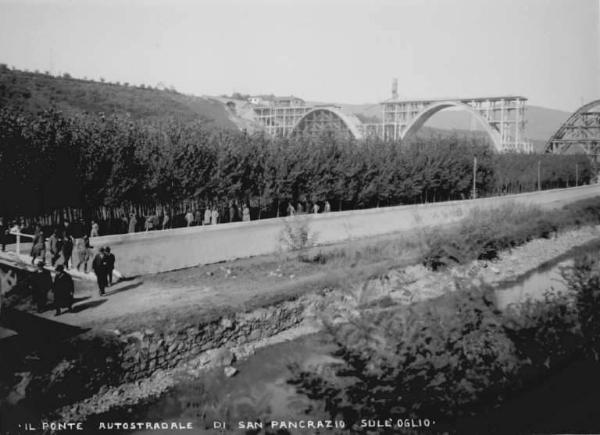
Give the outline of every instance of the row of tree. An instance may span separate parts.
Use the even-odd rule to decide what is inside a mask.
[[[206,202],[238,201],[247,203],[267,217],[284,213],[288,202],[330,202],[335,210],[458,199],[470,196],[473,182],[473,159],[477,156],[476,184],[479,196],[537,190],[538,178],[542,188],[558,187],[588,183],[594,174],[589,158],[582,155],[564,156],[548,155],[497,154],[479,140],[450,137],[414,141],[406,144],[376,140],[354,141],[340,138],[331,133],[315,138],[296,137],[274,140],[262,134],[250,135],[244,133],[217,129],[202,121],[189,123],[136,120],[123,116],[84,115],[70,116],[51,110],[31,115],[6,107],[0,110],[0,216],[31,216],[66,207],[74,207],[91,210],[100,206],[117,207],[127,204],[155,202],[165,204],[191,199]]]

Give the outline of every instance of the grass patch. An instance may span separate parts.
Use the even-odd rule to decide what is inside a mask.
[[[436,229],[426,235],[424,243],[425,247],[422,260],[423,264],[433,270],[466,263],[473,260],[490,260],[496,258],[501,251],[516,247],[538,238],[549,238],[561,231],[585,225],[600,224],[600,201],[597,197],[576,202],[556,211],[548,212],[538,207],[515,204],[508,204],[498,208],[489,210],[474,210],[452,230]]]

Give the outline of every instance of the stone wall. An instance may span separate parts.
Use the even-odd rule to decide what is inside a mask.
[[[179,324],[167,331],[157,331],[148,329],[127,334],[115,334],[122,344],[122,350],[119,355],[122,372],[121,382],[129,382],[149,377],[154,372],[160,369],[170,369],[194,358],[207,351],[254,342],[269,337],[296,326],[300,325],[314,306],[323,300],[323,296],[313,294],[303,296],[295,300],[286,301],[266,308],[262,308],[249,312],[241,312],[222,317],[210,322],[193,325]],[[224,361],[224,366],[231,362]],[[218,354],[213,358],[221,358]]]

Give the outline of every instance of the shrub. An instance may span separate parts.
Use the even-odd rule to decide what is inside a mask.
[[[576,258],[573,269],[568,273],[567,278],[568,285],[575,293],[578,315],[582,333],[586,342],[586,349],[596,360],[600,359],[600,256],[597,252],[596,254],[590,254]]]
[[[423,264],[433,270],[437,270],[457,263],[462,264],[476,259],[489,260],[496,258],[500,251],[521,245],[534,238],[543,237],[547,238],[564,226],[564,212],[558,213],[557,217],[549,217],[538,207],[515,204],[507,204],[497,208],[488,210],[474,209],[451,231],[435,230],[427,235],[425,243],[426,247],[423,257]]]
[[[310,216],[306,215],[297,216],[289,217],[284,220],[284,226],[280,234],[280,242],[283,248],[289,250],[294,251],[301,250],[310,246],[314,243],[315,235],[310,230]]]
[[[522,303],[511,305],[503,313],[505,329],[508,335],[515,344],[518,351],[519,357],[537,370],[549,369],[560,364],[581,346],[580,334],[577,313],[572,294],[560,293],[547,291],[542,300],[535,300],[529,299]]]
[[[300,372],[290,381],[298,386],[300,391],[310,398],[324,400],[326,410],[334,417],[341,415],[348,422],[355,423],[361,418],[369,418],[375,415],[417,417],[421,415],[434,415],[453,416],[462,413],[465,408],[485,396],[494,395],[510,384],[510,379],[518,367],[514,346],[504,333],[500,315],[495,307],[491,288],[478,289],[469,286],[435,301],[389,309],[361,311],[353,321],[329,328],[338,349],[336,355],[344,361],[335,371],[335,377],[323,377],[316,373]]]

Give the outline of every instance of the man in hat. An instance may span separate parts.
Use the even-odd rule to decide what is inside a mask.
[[[111,250],[109,246],[106,246],[105,251],[105,259],[107,278],[107,286],[112,286],[113,271],[114,269],[115,261],[115,257],[113,253],[111,253]]]
[[[50,272],[44,268],[44,261],[40,260],[37,260],[37,269],[32,275],[31,280],[31,284],[33,296],[33,300],[37,307],[38,313],[42,313],[46,307],[47,297],[47,293],[52,289],[52,278]]]
[[[64,269],[64,265],[60,264],[56,266],[56,274],[53,285],[54,303],[56,311],[55,315],[57,316],[61,314],[61,308],[68,308],[69,311],[72,311],[73,298],[74,292],[74,285],[72,277]]]
[[[92,263],[92,267],[96,275],[99,291],[99,295],[101,296],[105,295],[105,290],[107,283],[107,272],[106,263],[105,248],[101,247],[98,254],[95,257]]]

